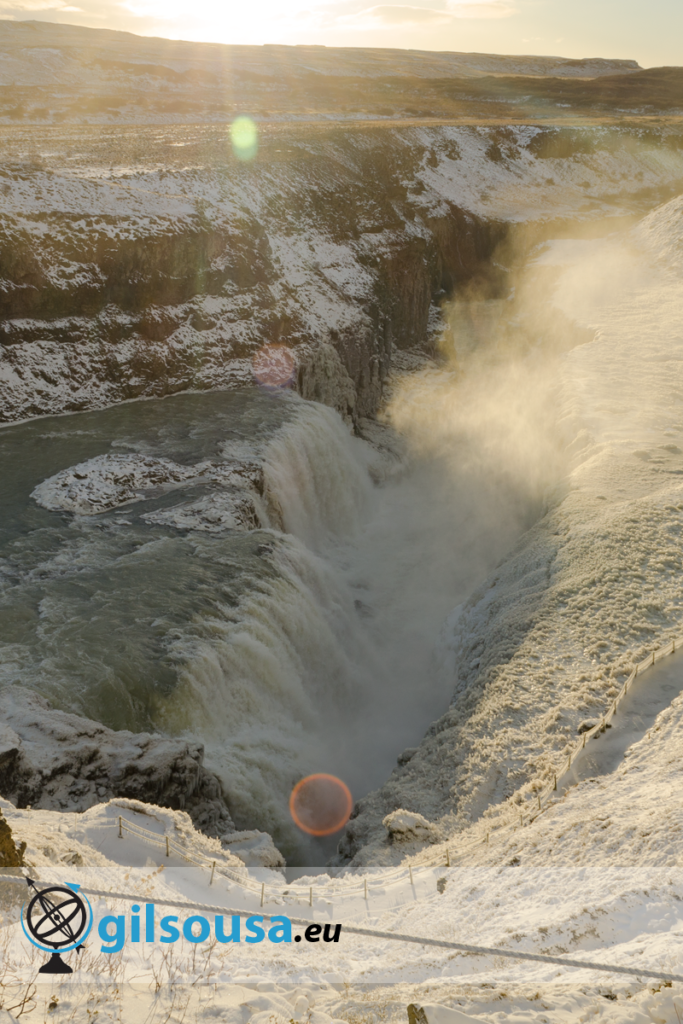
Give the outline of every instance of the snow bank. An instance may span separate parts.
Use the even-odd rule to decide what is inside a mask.
[[[193,465],[180,465],[167,459],[135,454],[106,454],[61,471],[38,485],[31,496],[46,509],[66,511],[83,515],[94,515],[183,486],[198,484],[256,486],[260,481],[260,466],[253,464],[218,463],[207,461]],[[232,503],[229,495],[222,493],[215,511],[224,518],[231,517],[235,525],[255,524],[257,516],[253,501],[250,507],[246,493]],[[201,502],[159,512],[151,521],[191,522],[205,520],[211,525],[211,495]]]
[[[341,939],[333,945],[281,944],[192,946],[182,941],[172,951],[145,941],[126,946],[123,953],[102,958],[96,938],[89,939],[69,981],[49,979],[50,991],[79,1024],[98,997],[118,1010],[123,1000],[123,1018],[135,1022],[134,999],[146,1014],[156,991],[155,1013],[166,1009],[173,993],[202,993],[201,1002],[192,1004],[196,1021],[221,1019],[246,1024],[259,1013],[312,1024],[373,1018],[405,1024],[407,1004],[422,1008],[427,1021],[448,1024],[460,1015],[492,1024],[563,1024],[599,1016],[610,1024],[653,1024],[676,1019],[676,1007],[683,1007],[683,987],[648,984],[647,977],[625,977],[549,964],[470,955],[343,931],[344,922],[374,929],[524,951],[679,973],[683,955],[682,877],[680,868],[580,867],[491,863],[487,866],[429,869],[413,864],[413,875],[389,882],[380,872],[368,874],[368,899],[348,900],[339,895],[340,881],[318,876],[289,884],[272,872],[249,873],[253,891],[245,891],[233,858],[219,863],[215,873],[188,867],[128,834],[120,841],[116,825],[119,814],[161,835],[178,836],[188,854],[209,852],[212,841],[191,831],[185,815],[118,801],[75,816],[45,811],[18,811],[5,801],[1,806],[17,840],[27,842],[26,858],[41,879],[130,894],[130,901],[91,897],[97,920],[107,913],[129,914],[131,903],[178,901],[342,923]],[[19,925],[7,922],[3,932],[3,967],[17,978],[30,979],[43,955],[29,949]],[[263,908],[256,877],[266,882]]]
[[[683,274],[683,195],[659,207],[641,221],[634,233],[636,240],[647,249],[660,266],[668,268],[678,275]]]

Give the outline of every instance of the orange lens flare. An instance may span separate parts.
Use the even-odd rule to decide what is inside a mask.
[[[291,793],[289,804],[290,812],[294,821],[299,828],[311,835],[322,836],[330,835],[340,830],[349,819],[353,805],[353,800],[349,789],[344,782],[334,776],[326,774],[313,774],[299,781]]]
[[[283,345],[269,345],[261,348],[255,354],[252,360],[252,371],[257,382],[266,388],[279,389],[290,387],[294,382],[296,367],[296,361],[289,348]]]

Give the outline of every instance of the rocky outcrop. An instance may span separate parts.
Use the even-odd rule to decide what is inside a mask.
[[[438,828],[419,813],[398,809],[385,817],[382,822],[387,830],[389,841],[394,844],[400,844],[416,842],[421,843],[437,842],[443,837]]]
[[[24,862],[23,857],[26,847],[26,842],[19,844],[15,841],[12,833],[12,829],[0,811],[0,868],[10,868],[22,866]]]
[[[54,709],[45,698],[18,686],[0,691],[0,794],[19,808],[29,807],[58,811],[82,811],[115,798],[125,798],[188,812],[196,829],[218,839],[246,863],[277,867],[285,862],[266,834],[256,832],[236,833],[219,779],[203,766],[203,745],[165,736],[111,730],[85,718]]]
[[[111,730],[93,721],[55,709],[40,695],[20,687],[11,687],[0,692],[0,793],[18,807],[31,806],[44,809],[80,811],[118,796],[188,811],[197,828],[212,836],[235,830],[218,778],[203,767],[203,748],[201,744],[157,735]]]

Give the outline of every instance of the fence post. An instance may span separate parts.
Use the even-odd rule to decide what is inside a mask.
[[[413,882],[413,876],[412,867],[413,866],[409,865],[409,869],[410,881],[411,887],[414,883]]]
[[[524,827],[523,826],[523,816],[521,812],[520,813],[520,826]]]
[[[213,881],[216,863],[215,860],[212,862],[212,866],[210,880],[209,885],[211,886]]]
[[[586,732],[584,732],[583,735],[583,740],[582,747],[585,748],[586,742]]]
[[[313,886],[309,887],[309,906],[312,907],[313,903],[312,891],[312,887]]]
[[[122,839],[122,818],[120,815],[118,818],[118,837]]]
[[[554,776],[554,781],[553,790],[556,791],[557,789],[557,777],[555,773]]]
[[[367,879],[367,877],[364,880],[364,897],[367,902],[368,899]]]
[[[676,642],[675,637],[672,641],[672,653],[675,653],[676,647]]]
[[[655,661],[655,651],[653,651],[652,654],[652,664],[654,667]]]
[[[486,841],[487,845],[489,844],[489,840],[490,834],[491,833],[487,832],[486,837]]]
[[[539,793],[538,796],[538,806],[539,812],[542,808],[541,803],[541,798]]]
[[[450,852],[449,848],[447,848],[446,855],[446,866],[449,867],[451,866],[450,859]]]
[[[260,904],[262,908],[263,904],[264,906],[265,883],[262,883]]]
[[[169,857],[170,853],[169,846],[169,840],[168,835],[165,836],[166,850],[166,857]]]

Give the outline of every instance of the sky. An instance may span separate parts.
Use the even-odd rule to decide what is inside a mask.
[[[376,3],[368,0],[191,0],[0,0],[0,19],[22,20],[32,19],[130,31],[134,33],[212,42],[261,44],[269,43],[388,47],[413,49],[545,54],[575,58],[596,56],[635,59],[644,67],[683,64],[683,0],[414,0]]]

